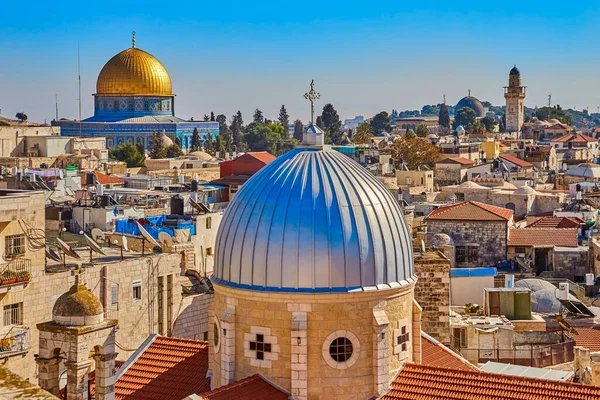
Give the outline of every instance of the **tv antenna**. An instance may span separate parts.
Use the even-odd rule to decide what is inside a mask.
[[[82,132],[81,119],[81,85],[80,64],[80,47],[78,42],[78,105],[79,125],[79,135],[81,136]]]
[[[551,107],[551,102],[552,94],[549,94],[548,97],[548,107]]]
[[[55,120],[58,121],[58,113],[59,115],[58,108],[58,102],[57,95],[55,92]]]
[[[446,96],[447,95],[443,94],[443,104],[446,104]]]

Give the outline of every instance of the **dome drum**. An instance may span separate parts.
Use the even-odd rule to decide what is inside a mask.
[[[320,293],[380,290],[407,286],[415,282],[411,238],[399,204],[390,192],[362,166],[339,152],[327,149],[299,148],[285,154],[265,167],[244,184],[232,201],[225,213],[217,233],[214,284],[251,290],[308,293]]]

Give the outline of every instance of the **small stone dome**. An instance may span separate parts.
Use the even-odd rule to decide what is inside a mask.
[[[104,312],[102,304],[96,295],[89,291],[85,285],[80,285],[76,284],[71,287],[69,291],[61,295],[57,300],[52,311],[53,321],[58,324],[62,325],[73,326],[94,325],[103,321],[103,314]]]
[[[189,153],[189,156],[195,158],[200,161],[208,161],[212,159],[214,157],[209,154],[201,150],[199,151],[197,151]]]
[[[434,234],[430,241],[430,245],[434,247],[435,248],[439,246],[453,246],[455,245],[453,240],[450,236],[446,234],[441,233],[439,234]]]
[[[485,117],[485,110],[483,104],[476,98],[472,96],[466,96],[457,103],[455,107],[455,113],[458,113],[458,111],[465,107],[469,107],[475,111],[476,117]]]
[[[531,195],[535,195],[539,194],[537,191],[529,186],[523,186],[515,190],[513,194],[520,194]]]
[[[167,136],[165,132],[163,132],[160,136],[160,138],[164,147],[167,147],[172,145],[173,143],[173,141]]]

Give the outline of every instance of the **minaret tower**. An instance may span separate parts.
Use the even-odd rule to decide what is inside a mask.
[[[515,65],[511,70],[509,74],[509,85],[504,88],[504,96],[506,100],[506,132],[520,132],[524,122],[524,100],[526,95],[525,91],[526,87],[521,85],[521,77],[519,69]]]

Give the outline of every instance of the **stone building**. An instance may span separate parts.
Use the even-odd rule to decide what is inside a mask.
[[[501,260],[505,260],[507,255],[507,248],[508,230],[513,224],[513,210],[497,207],[482,203],[472,201],[468,201],[437,208],[426,218],[427,226],[427,240],[429,244],[436,234],[445,234],[451,237],[455,245],[457,267],[482,267],[492,265]]]
[[[435,165],[435,184],[442,186],[463,182],[467,175],[468,168],[474,166],[475,162],[469,159],[461,157],[455,157],[453,158],[446,158],[436,162]]]
[[[289,151],[259,171],[237,193],[224,215],[217,239],[213,283],[215,292],[210,311],[210,371],[215,389],[257,373],[291,394],[294,399],[359,399],[376,397],[385,393],[390,381],[406,361],[420,361],[420,309],[413,296],[415,281],[411,239],[398,203],[387,189],[365,169],[348,157],[323,145],[318,144]]]
[[[515,65],[511,70],[509,74],[509,85],[504,88],[504,96],[506,100],[506,131],[511,132],[520,132],[523,126],[524,120],[524,100],[526,95],[525,88],[521,83],[521,77],[519,69]]]

